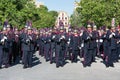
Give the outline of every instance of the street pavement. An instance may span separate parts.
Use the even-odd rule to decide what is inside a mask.
[[[48,62],[46,62],[44,58],[39,56],[37,51],[34,57],[34,62],[33,62],[34,64],[32,68],[23,69],[23,65],[22,64],[18,64],[10,67],[6,69],[6,68],[1,69],[0,72],[0,80],[120,80],[120,60],[118,63],[114,63],[114,66],[116,67],[112,67],[106,68],[104,64],[100,62],[102,61],[102,60],[98,58],[97,59],[97,63],[92,63],[91,67],[86,67],[85,69],[80,61],[79,61],[76,63],[71,63],[70,61],[66,61],[69,62],[63,67],[56,68],[56,67],[55,63],[51,64]]]

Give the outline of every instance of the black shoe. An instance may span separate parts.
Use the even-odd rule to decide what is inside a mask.
[[[64,66],[64,62],[62,62],[61,65],[62,68]]]
[[[5,64],[5,68],[8,68],[9,67],[8,63],[6,66]]]
[[[0,68],[1,69],[2,69],[1,65]]]
[[[80,62],[82,63],[84,68],[88,66],[87,65],[83,63],[85,62],[83,61]]]
[[[84,64],[83,65],[84,68],[88,66]]]
[[[119,61],[117,60],[113,61],[116,63]]]
[[[28,66],[23,66],[23,69],[26,69],[27,67]]]
[[[32,68],[32,66],[30,65],[27,67]]]
[[[77,61],[76,60],[72,60],[71,63],[77,63]]]
[[[48,60],[50,59],[46,59],[46,62],[50,61]]]
[[[51,64],[54,62],[50,61],[50,65]]]
[[[59,68],[59,65],[56,65],[56,68]]]
[[[75,61],[71,60],[71,64],[72,63]]]
[[[91,61],[96,63],[96,61],[95,60]]]
[[[107,63],[105,65],[107,69],[109,66],[109,64]]]
[[[8,66],[5,66],[5,68],[8,68]]]
[[[116,62],[119,62],[117,59]]]
[[[91,67],[91,64],[86,65],[89,67]]]
[[[111,67],[114,67],[114,65],[112,64],[108,65]]]

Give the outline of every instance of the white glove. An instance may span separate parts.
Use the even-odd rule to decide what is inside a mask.
[[[61,36],[60,40],[63,39]]]
[[[50,42],[51,42],[50,38],[49,41]]]
[[[106,37],[106,35],[103,36]]]
[[[28,40],[27,38],[26,42],[30,42],[29,38]]]
[[[61,36],[60,40],[66,38],[63,36]]]
[[[18,37],[18,35],[14,35],[17,37]]]
[[[55,38],[55,34],[52,38],[53,40]]]
[[[77,47],[80,49],[81,49],[81,47]]]
[[[98,42],[98,39],[95,41]]]
[[[102,43],[103,41],[103,39],[101,39],[98,41]]]
[[[62,39],[65,39],[65,36],[62,36]]]
[[[110,36],[109,34],[109,38],[112,38],[113,37],[112,33]]]
[[[69,45],[70,43],[68,40],[67,44]]]
[[[113,33],[111,34],[115,36],[115,33]]]
[[[118,40],[117,43],[118,45],[120,42],[120,40]]]
[[[32,40],[32,38],[33,37],[29,36],[29,39]]]
[[[43,42],[46,43],[46,41]]]
[[[89,35],[92,37],[92,34]]]
[[[81,32],[80,35],[81,37],[83,34],[83,32]]]
[[[82,42],[81,47],[84,47],[84,43],[83,44]]]
[[[70,41],[72,39],[69,38],[68,40]]]
[[[6,40],[8,38],[5,36],[2,38]]]
[[[1,42],[4,42],[5,40],[6,39],[1,39]]]
[[[89,35],[87,38],[88,39],[90,39]]]

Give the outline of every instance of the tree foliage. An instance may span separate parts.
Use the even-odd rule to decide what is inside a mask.
[[[119,23],[120,19],[120,5],[119,7],[120,3],[120,0],[79,0],[81,1],[77,3],[78,5],[77,9],[76,7],[76,12],[80,15],[78,16],[79,20],[79,23],[76,25],[85,25],[87,21],[91,21],[95,23],[97,26],[101,26],[105,25],[106,26],[110,26],[111,24],[112,17],[113,19],[114,17],[116,21],[116,25]],[[74,16],[71,16],[72,20],[74,17]],[[74,15],[74,13],[72,14]],[[72,25],[74,25],[73,23]]]
[[[54,26],[56,17],[57,17],[58,13],[55,11],[49,11],[47,7],[43,5],[41,5],[41,6],[37,8],[35,4],[36,3],[32,1],[34,0],[0,0],[0,20],[2,23],[6,20],[8,20],[10,24],[14,25],[12,26],[16,26],[20,28],[21,28],[25,26],[26,21],[30,21],[28,20],[32,21],[33,28],[34,27],[40,28],[43,27],[50,27]]]

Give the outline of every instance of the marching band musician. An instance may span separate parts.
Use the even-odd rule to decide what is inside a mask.
[[[114,67],[113,62],[117,61],[116,60],[117,50],[117,39],[116,35],[117,35],[115,28],[116,27],[112,27],[108,32],[109,40],[109,52],[107,57],[106,66],[109,67],[109,66]]]
[[[56,43],[55,42],[57,34],[57,30],[54,28],[51,33],[51,50],[50,59],[50,63],[51,65],[54,61],[53,57],[54,59],[55,49],[56,45],[55,47]]]
[[[116,58],[116,62],[118,62],[120,55],[120,28],[118,28],[117,39],[117,53]]]
[[[71,44],[72,44],[72,60],[70,61],[74,62],[77,62],[77,57],[79,53],[80,45],[80,37],[76,28],[74,31],[74,35],[73,33]]]
[[[92,29],[92,26],[88,24],[87,27],[87,31],[84,31],[82,38],[83,38],[84,42],[84,61],[82,62],[84,67],[89,66],[91,66],[91,64],[93,61],[94,59],[95,61],[94,53],[93,55],[94,51],[94,45],[92,31],[93,33]]]
[[[72,33],[72,29],[68,29],[68,33],[67,31],[66,36],[67,41],[66,48],[66,52],[65,57],[66,61],[67,59],[71,60],[72,56],[71,52],[72,54],[72,40],[73,42],[72,38],[73,34]]]
[[[18,62],[17,58],[18,60],[20,56],[19,57],[20,53],[20,47],[19,49],[20,46],[19,33],[18,29],[16,27],[14,30],[14,39],[15,41],[13,43],[13,54],[14,58],[13,56],[13,61],[15,64],[17,60],[17,64]]]
[[[55,41],[56,43],[56,49],[55,47],[56,53],[55,52],[56,60],[56,65],[57,69],[59,66],[63,66],[65,61],[64,57],[65,55],[66,49],[66,45],[67,41],[66,38],[66,34],[64,32],[64,28],[62,27],[61,26],[59,34],[57,36]]]
[[[45,45],[44,48],[44,52],[45,56],[44,56],[46,60],[47,61],[51,60],[50,59],[51,50],[50,52],[51,40],[51,35],[50,31],[46,31],[46,33],[44,41]]]
[[[92,37],[93,35],[93,46],[94,48],[93,53],[93,57],[92,62],[97,62],[95,60],[95,56],[96,56],[98,52],[97,48],[98,50],[98,42],[99,34],[97,30],[97,26],[95,24],[93,27]]]
[[[23,47],[22,45],[23,53],[23,58],[24,64],[23,68],[27,68],[30,67],[31,69],[32,65],[32,58],[34,51],[34,41],[33,37],[32,28],[30,27],[28,27],[27,33],[24,34],[22,41]]]
[[[0,55],[1,53],[0,57],[1,55],[0,60],[0,67],[2,67],[2,64],[5,64],[5,68],[8,68],[10,66],[9,61],[9,47],[10,47],[8,38],[7,29],[4,27],[2,32],[0,36],[1,40],[0,41],[0,45],[1,45],[3,49],[2,50],[4,51],[1,51]]]

